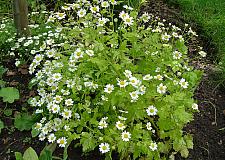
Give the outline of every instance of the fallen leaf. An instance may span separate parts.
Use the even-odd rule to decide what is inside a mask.
[[[28,69],[20,68],[17,70],[22,73],[20,74],[26,75],[24,74],[28,74]]]
[[[8,76],[12,76],[16,75],[16,72],[8,70],[6,74]]]

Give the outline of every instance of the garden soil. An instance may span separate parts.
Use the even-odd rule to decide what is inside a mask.
[[[191,64],[198,69],[204,70],[204,74],[202,80],[196,90],[194,98],[198,100],[199,108],[200,112],[195,114],[195,120],[186,126],[184,132],[191,133],[194,139],[194,148],[190,152],[188,160],[225,160],[225,95],[224,93],[225,89],[217,85],[217,79],[218,75],[212,62],[214,61],[213,56],[216,52],[216,47],[212,45],[210,39],[203,36],[199,36],[197,39],[193,39],[188,42],[189,50],[189,54],[192,59]],[[8,69],[3,78],[10,86],[19,88],[20,92],[20,100],[16,101],[15,103],[6,105],[6,104],[0,101],[0,109],[12,108],[13,112],[12,116],[8,117],[1,112],[0,113],[0,119],[3,120],[6,127],[0,135],[0,160],[14,160],[14,152],[23,152],[30,146],[34,148],[39,154],[45,145],[45,142],[41,142],[37,139],[31,137],[30,131],[19,131],[13,127],[13,118],[20,111],[28,107],[28,111],[32,112],[32,109],[25,103],[28,98],[36,94],[35,90],[29,90],[28,85],[29,81],[32,77],[27,73],[28,67],[26,64],[18,69],[14,66],[14,60],[5,60],[3,63]],[[178,26],[184,26],[185,23],[190,23],[185,21],[182,17],[179,11],[179,6],[170,6],[160,0],[148,2],[145,6],[142,7],[141,12],[149,12]],[[100,160],[104,159],[99,153],[98,149],[84,156],[80,147],[73,149],[74,143],[68,148],[69,160],[89,160],[91,159]],[[200,44],[209,55],[204,61],[196,61],[194,58],[197,53],[196,49]],[[203,35],[202,32],[201,27],[197,25],[194,22],[190,24],[199,35]],[[55,156],[62,156],[63,150],[58,148],[55,152]],[[175,160],[185,160],[180,155],[176,155]],[[114,154],[112,159],[117,160],[118,158],[116,154]]]

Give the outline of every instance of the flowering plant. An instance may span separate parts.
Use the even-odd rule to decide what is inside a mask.
[[[40,141],[47,139],[50,144],[55,142],[61,147],[67,148],[72,141],[78,139],[85,153],[98,147],[100,152],[105,155],[106,159],[112,159],[111,155],[112,151],[118,152],[121,159],[129,157],[135,159],[139,157],[145,157],[149,159],[167,159],[170,154],[180,152],[183,157],[188,157],[188,149],[193,147],[192,138],[190,134],[183,134],[182,128],[193,119],[193,113],[198,110],[198,106],[193,99],[193,93],[201,75],[200,71],[193,69],[188,63],[187,51],[181,29],[171,25],[167,27],[148,13],[138,16],[138,12],[131,7],[127,6],[119,13],[114,9],[120,2],[115,0],[105,1],[94,0],[90,2],[86,0],[78,0],[74,3],[63,6],[61,11],[49,13],[47,24],[54,26],[59,34],[60,40],[49,43],[49,39],[44,40],[39,49],[35,51],[35,55],[28,72],[36,75],[32,82],[38,85],[38,95],[30,100],[30,104],[36,109],[35,113],[44,117],[34,127],[39,133]]]

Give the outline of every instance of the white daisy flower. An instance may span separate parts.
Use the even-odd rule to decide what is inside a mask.
[[[80,18],[85,16],[86,14],[86,10],[84,9],[80,9],[77,13],[77,14]]]
[[[124,130],[126,127],[122,122],[118,121],[116,123],[116,128],[120,130]]]
[[[110,151],[110,147],[108,143],[102,143],[99,145],[99,149],[101,153],[106,153]]]
[[[46,137],[44,134],[40,133],[39,136],[38,136],[40,141],[44,141]]]
[[[198,110],[198,104],[194,103],[192,105],[192,109],[197,110]]]
[[[83,50],[82,52],[80,48],[75,49],[77,50],[72,54],[76,60],[77,59],[84,57],[83,56]]]
[[[55,15],[58,20],[61,20],[65,18],[66,16],[66,14],[65,13],[61,13],[57,12],[56,15]]]
[[[66,10],[67,11],[71,9],[70,6],[65,5],[65,6],[60,7],[63,9],[61,10]]]
[[[107,1],[103,1],[101,4],[102,7],[106,8],[110,6],[110,5]]]
[[[67,143],[67,139],[64,137],[62,137],[58,139],[57,142],[59,145],[59,147],[65,147],[65,146]]]
[[[150,18],[151,18],[149,14],[145,12],[141,17],[141,18],[146,24],[148,22]]]
[[[94,7],[90,7],[90,9],[92,13],[96,13],[99,12],[99,6],[92,6]]]
[[[188,88],[188,84],[189,86],[188,82],[185,82],[187,81],[183,78],[182,78],[179,83],[180,84],[182,88]]]
[[[163,79],[163,75],[162,77],[159,73],[158,75],[154,76],[154,80],[155,79],[162,81]]]
[[[137,91],[132,92],[128,93],[130,94],[132,100],[135,101],[139,98],[139,94],[138,96],[139,92]]]
[[[112,5],[116,5],[117,3],[117,1],[115,0],[110,0],[110,2]]]
[[[59,103],[63,100],[62,96],[56,95],[54,98],[54,102],[58,104]]]
[[[162,36],[162,40],[165,41],[170,41],[168,40],[172,37],[166,33],[163,35]]]
[[[43,55],[37,54],[34,58],[34,62],[38,63],[42,61],[43,59]]]
[[[67,132],[68,131],[70,130],[70,127],[67,125],[65,125],[64,128]]]
[[[139,94],[143,95],[143,93],[144,95],[146,91],[146,87],[143,85],[141,86],[140,86],[139,90]]]
[[[120,86],[120,88],[125,88],[129,83],[125,80],[117,80],[118,83],[116,84]]]
[[[131,137],[131,134],[129,132],[125,131],[121,133],[123,134],[120,136],[122,136],[122,140],[127,142],[127,140],[128,142]]]
[[[127,16],[123,18],[125,26],[126,25],[131,26],[133,23],[134,22],[133,17]]]
[[[146,125],[147,130],[152,130],[152,127],[150,122],[149,121]]]
[[[129,17],[128,13],[125,13],[123,10],[121,13],[120,11],[119,17],[122,19],[126,18],[124,17]]]
[[[108,84],[107,84],[104,89],[104,92],[109,93],[111,93],[114,89],[114,85]]]
[[[106,18],[103,17],[98,19],[98,24],[97,22],[98,26],[104,26],[106,22],[107,23],[109,20]]]
[[[158,150],[157,149],[157,144],[154,142],[152,142],[149,147],[152,151]]]
[[[106,121],[102,119],[99,123],[98,126],[99,129],[107,128],[108,125]]]
[[[145,75],[143,78],[143,80],[147,80],[145,81],[150,80],[153,78],[150,74],[149,74]]]
[[[157,85],[157,92],[161,94],[162,94],[166,93],[167,87],[165,86],[161,83],[158,87]]]
[[[36,123],[35,129],[37,130],[41,130],[42,126],[42,123]]]
[[[58,81],[62,79],[62,75],[59,73],[55,73],[52,75],[52,79],[55,81]]]
[[[53,143],[56,139],[55,135],[52,133],[48,136],[48,142]]]
[[[129,82],[132,86],[137,87],[140,81],[135,77],[130,77],[129,80],[131,82]]]
[[[148,116],[153,116],[157,114],[158,110],[156,108],[156,106],[155,108],[152,104],[151,106],[149,106],[146,110]]]
[[[132,77],[132,72],[129,70],[125,70],[124,73],[124,75],[128,78]]]
[[[67,109],[64,109],[64,110],[61,115],[63,116],[63,118],[67,119],[71,118],[72,114],[72,111]]]
[[[173,54],[173,58],[176,59],[180,59],[182,57],[182,53],[178,51],[174,51]]]
[[[72,99],[68,99],[66,100],[65,101],[65,105],[68,106],[72,106],[74,102]]]
[[[60,109],[59,105],[55,104],[52,104],[51,108],[50,108],[53,114],[54,113],[59,113]]]
[[[47,57],[50,58],[54,57],[54,56],[56,53],[57,52],[53,49],[49,50],[46,52]]]

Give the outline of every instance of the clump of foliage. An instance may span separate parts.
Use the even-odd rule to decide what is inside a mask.
[[[41,152],[39,158],[35,150],[31,147],[28,148],[24,153],[25,154],[23,154],[19,152],[15,152],[15,156],[16,160],[52,160],[53,158],[52,154],[54,151],[56,147],[56,144],[54,143],[52,144],[51,144],[45,147]],[[53,157],[56,158],[58,159],[58,157]]]
[[[201,77],[201,72],[188,65],[187,48],[184,43],[183,32],[190,35],[194,33],[191,29],[184,31],[175,26],[165,27],[164,23],[157,21],[154,16],[146,13],[138,17],[138,10],[114,0],[109,1],[82,1],[78,0],[74,3],[64,5],[58,12],[43,12],[43,17],[47,17],[46,24],[41,27],[47,30],[38,30],[40,25],[33,24],[32,26],[37,33],[27,38],[13,39],[14,49],[22,56],[31,53],[34,57],[29,69],[30,74],[36,74],[31,84],[38,86],[38,96],[31,98],[30,103],[36,114],[43,117],[34,127],[33,132],[42,141],[46,140],[50,143],[56,143],[61,147],[67,148],[73,140],[78,140],[84,152],[89,152],[98,147],[100,152],[105,155],[106,159],[112,159],[111,155],[112,151],[118,152],[121,159],[130,157],[131,158],[145,157],[149,159],[167,159],[171,151],[175,153],[180,152],[183,157],[188,157],[188,149],[193,147],[192,137],[188,134],[184,134],[182,130],[185,125],[193,119],[193,113],[197,111],[198,107],[193,98],[193,92]],[[115,10],[117,5],[123,5],[122,11]],[[33,16],[40,20],[34,12]],[[67,157],[66,151],[63,158]]]

